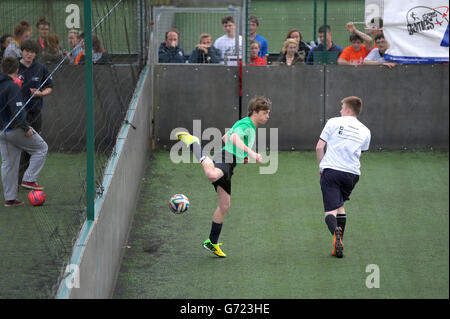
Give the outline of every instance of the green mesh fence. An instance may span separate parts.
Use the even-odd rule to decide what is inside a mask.
[[[49,0],[0,0],[0,6],[2,14],[2,19],[0,19],[0,34],[11,33],[20,20],[25,20],[29,22],[33,29],[32,36],[37,36],[36,25],[39,17],[45,16],[50,23],[51,32],[57,35],[60,40],[61,46],[64,50],[69,50],[69,45],[67,39],[67,34],[70,29],[76,29],[82,31],[84,26],[83,19],[83,0],[66,1],[64,0],[53,1]],[[108,52],[119,54],[137,53],[140,47],[138,10],[140,10],[140,3],[144,3],[143,1],[135,0],[120,1],[120,10],[116,10],[114,14],[105,19],[96,32],[100,36],[106,37],[103,42],[104,47]],[[92,0],[93,25],[100,21],[114,6],[119,0]],[[124,28],[124,21],[127,21],[127,29]]]
[[[280,0],[276,1],[256,0],[243,1],[243,7],[237,9],[242,10],[242,14],[255,15],[259,18],[259,25],[257,33],[267,39],[270,56],[277,56],[282,49],[284,41],[289,30],[298,29],[302,35],[302,41],[312,47],[319,43],[317,29],[324,24],[324,16],[325,0]],[[210,33],[213,41],[224,34],[220,19],[228,13],[214,12],[218,7],[212,8],[200,8],[203,12],[185,12],[189,10],[194,11],[196,8],[183,8],[165,7],[167,11],[161,7],[157,7],[163,13],[154,19],[156,33],[154,39],[156,43],[154,49],[157,50],[157,46],[164,41],[164,32],[176,27],[180,34],[179,45],[188,56],[199,41],[199,35],[204,32]],[[365,12],[365,0],[334,0],[326,1],[327,23],[332,29],[332,41],[343,48],[350,45],[349,38],[350,34],[345,27],[346,23],[353,22],[360,31],[366,31],[364,22]],[[237,18],[241,20],[236,23],[236,32],[242,35],[246,35],[248,28],[248,19]],[[244,49],[248,56],[249,39],[247,35]]]
[[[267,39],[269,53],[278,54],[281,50],[287,34],[290,29],[298,29],[302,34],[302,41],[312,46],[311,42],[314,41],[318,44],[317,29],[324,24],[324,0],[315,1],[314,0],[280,1],[251,0],[249,6],[249,13],[257,16],[260,24],[257,32]],[[354,22],[356,27],[360,30],[364,32],[364,24],[365,4],[365,0],[333,0],[327,2],[327,24],[332,28],[332,40],[337,44],[344,48],[349,45],[349,32],[345,29],[346,22]]]

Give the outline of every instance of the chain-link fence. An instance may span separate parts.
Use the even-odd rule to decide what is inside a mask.
[[[184,63],[193,54],[196,47],[201,41],[201,36],[207,33],[212,41],[225,36],[222,21],[223,17],[232,17],[236,34],[243,34],[243,27],[245,27],[245,23],[243,23],[243,10],[239,7],[217,8],[186,8],[164,7],[156,7],[153,12],[154,29],[153,30],[152,48],[154,53],[153,63],[168,62],[162,59],[166,45],[167,36],[169,31],[174,30],[178,33],[178,40],[177,47],[181,49],[178,51],[186,57],[185,61],[181,60],[176,61],[180,63]],[[221,59],[226,65],[237,65],[236,58],[243,43],[242,36],[237,36],[230,40],[232,44],[230,51],[222,52]]]
[[[269,53],[274,54],[279,54],[283,47],[283,43],[289,30],[296,29],[300,31],[302,36],[302,41],[311,46],[319,43],[317,29],[324,24],[325,10],[323,0],[275,1],[255,0],[251,0],[249,6],[249,13],[258,17],[259,21],[259,26],[257,32],[266,38],[268,43]],[[353,22],[360,30],[364,31],[364,26],[365,0],[336,0],[327,2],[326,12],[327,18],[326,24],[330,26],[332,31],[332,40],[341,47],[345,47],[349,45],[349,34],[345,27],[347,22]]]
[[[232,14],[235,18],[235,24],[236,34],[243,36],[243,43],[244,61],[248,63],[250,42],[253,37],[249,25],[249,17],[255,16],[259,23],[256,33],[267,40],[268,59],[269,64],[277,59],[283,49],[283,45],[290,31],[295,29],[299,31],[302,42],[310,49],[320,43],[318,30],[325,22],[331,29],[332,40],[334,44],[344,48],[350,45],[349,38],[350,34],[346,27],[347,22],[352,22],[361,32],[370,33],[365,20],[365,0],[336,0],[332,1],[316,0],[281,0],[277,1],[257,0],[242,1],[242,7],[216,8],[202,8],[156,7],[154,18],[155,37],[153,41],[153,50],[157,53],[159,47],[165,40],[165,32],[175,28],[179,34],[179,41],[178,46],[182,48],[187,62],[199,40],[199,36],[203,33],[210,33],[213,46],[225,32],[220,20],[224,17]],[[154,60],[158,62],[157,55]],[[237,35],[234,40],[238,41]]]
[[[108,52],[115,55],[128,55],[145,56],[145,44],[141,43],[143,30],[146,22],[142,14],[149,5],[148,1],[132,0],[123,1],[113,0],[92,0],[92,16],[93,26],[100,23],[94,32],[101,38],[103,47]],[[39,18],[45,18],[49,24],[51,34],[55,34],[58,38],[63,52],[71,49],[68,39],[68,31],[74,29],[82,32],[84,15],[83,0],[66,1],[36,0],[18,0],[12,1],[0,0],[0,5],[2,16],[0,23],[1,35],[9,33],[13,36],[15,26],[22,20],[28,21],[32,29],[32,38],[37,39],[38,33],[37,25]],[[109,13],[114,10],[114,14]]]

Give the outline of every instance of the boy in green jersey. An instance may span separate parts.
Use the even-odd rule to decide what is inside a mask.
[[[192,151],[201,164],[206,176],[212,183],[216,190],[218,198],[218,206],[213,215],[211,230],[209,238],[203,244],[204,248],[209,250],[219,257],[227,257],[219,247],[218,239],[221,231],[225,216],[230,207],[231,193],[231,178],[233,174],[234,167],[240,163],[246,164],[249,156],[254,159],[259,165],[263,159],[261,155],[252,150],[256,136],[256,128],[260,125],[265,124],[268,120],[271,107],[271,101],[263,97],[255,97],[249,101],[248,108],[248,116],[236,122],[233,126],[222,138],[225,144],[220,153],[215,155],[214,159],[211,159],[205,155],[201,147],[198,137],[193,136],[186,132],[180,132],[176,134],[177,138],[185,143]]]

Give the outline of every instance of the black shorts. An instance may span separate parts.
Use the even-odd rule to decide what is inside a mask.
[[[234,168],[236,165],[236,156],[224,150],[223,150],[215,156],[213,160],[215,167],[219,168],[225,174],[221,178],[216,181],[212,183],[215,189],[217,193],[217,186],[221,186],[230,196],[231,194],[231,178],[233,174]]]
[[[357,183],[359,179],[359,175],[327,168],[323,170],[320,179],[320,183],[322,192],[324,208],[326,212],[332,211],[344,205],[344,202],[350,199],[350,195],[352,191]]]

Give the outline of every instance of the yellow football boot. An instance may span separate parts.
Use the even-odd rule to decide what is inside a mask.
[[[207,239],[203,244],[203,247],[208,250],[210,251],[219,257],[226,257],[226,255],[221,249],[219,246],[223,244],[222,243],[214,244],[209,240],[211,239]]]
[[[187,132],[179,132],[175,134],[179,141],[180,140],[185,143],[188,148],[189,148],[190,145],[195,142],[199,144],[200,146],[200,142],[198,137],[193,136]]]

